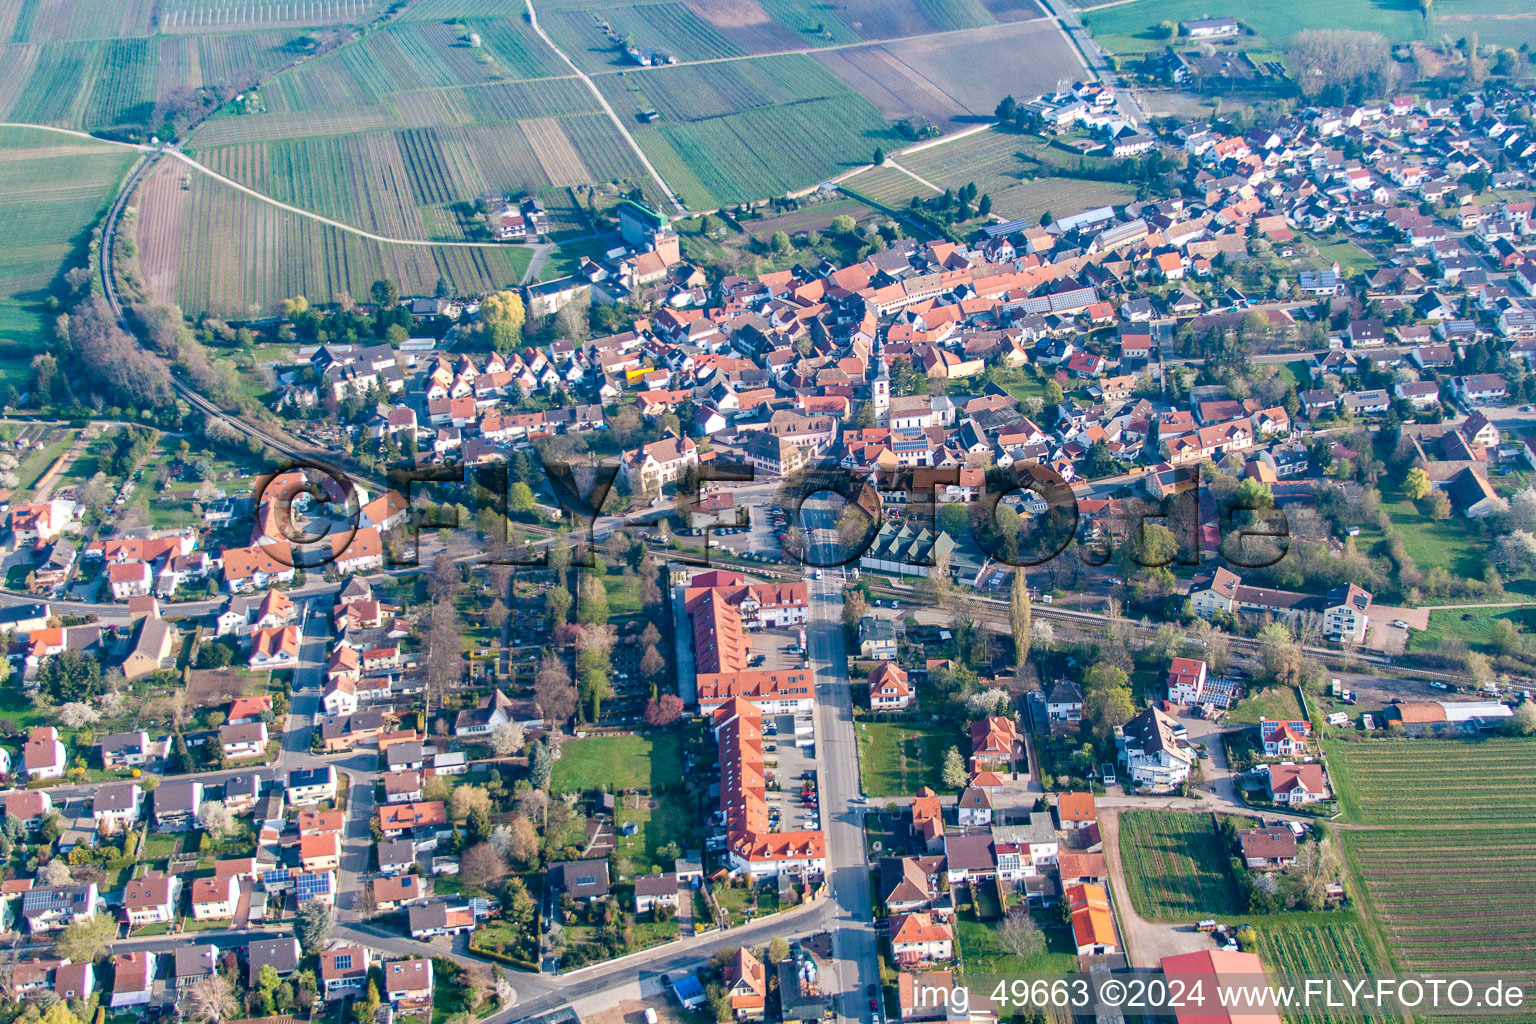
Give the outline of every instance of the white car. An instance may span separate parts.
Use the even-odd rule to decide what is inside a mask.
[[[1407,630],[1411,628],[1409,624],[1405,621],[1400,619],[1393,619],[1391,625],[1405,630]]]

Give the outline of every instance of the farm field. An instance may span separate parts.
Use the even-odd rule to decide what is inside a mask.
[[[831,177],[845,168],[869,161],[876,148],[896,149],[900,141],[877,111],[807,56],[793,55],[706,65],[674,67],[596,79],[600,87],[650,159],[690,209],[702,209],[778,194]],[[640,112],[654,108],[661,116],[655,124],[641,123]]]
[[[560,47],[587,73],[636,67],[617,43],[627,37],[637,46],[666,52],[683,61],[702,60],[781,53],[808,48],[900,39],[981,28],[1041,17],[1041,10],[1034,0],[856,0],[834,6],[795,0],[662,0],[634,5],[558,0],[542,6],[541,22]]]
[[[913,196],[931,197],[937,194],[910,175],[889,166],[871,167],[848,178],[842,183],[847,189],[881,204],[895,208],[905,208]]]
[[[1269,971],[1294,978],[1330,976],[1362,976],[1380,974],[1383,967],[1371,953],[1369,943],[1359,924],[1342,913],[1308,915],[1308,920],[1280,923],[1283,918],[1269,918],[1257,926],[1258,946],[1256,951]],[[1294,1009],[1285,1012],[1285,1019],[1296,1024],[1318,1024],[1335,1018],[1316,1009]]]
[[[43,349],[43,335],[53,319],[41,304],[49,287],[71,262],[83,262],[91,230],[137,156],[131,149],[41,130],[0,128],[0,235],[6,242],[0,249],[0,391],[7,383],[25,391],[31,357]]]
[[[642,164],[586,89],[573,78],[485,84],[481,87],[396,93],[379,98],[379,105],[359,107],[360,116],[348,128],[344,112],[299,111],[225,117],[208,122],[194,137],[191,154],[217,172],[283,202],[391,238],[453,241],[466,238],[465,219],[456,206],[487,196],[538,193],[550,187],[612,182],[656,190]],[[285,105],[275,95],[299,86],[281,77],[269,92],[270,108]]]
[[[1238,895],[1230,877],[1228,859],[1209,813],[1133,810],[1120,815],[1120,852],[1132,901],[1138,913],[1149,920],[1185,920],[1239,913]]]
[[[1438,814],[1465,823],[1536,823],[1536,744],[1526,739],[1501,737],[1477,740],[1391,740],[1357,741],[1324,740],[1331,781],[1347,821],[1366,824],[1414,824]]]
[[[1490,650],[1494,625],[1501,620],[1507,620],[1523,631],[1536,630],[1536,609],[1528,608],[1480,608],[1454,609],[1438,609],[1430,611],[1427,630],[1414,630],[1410,636],[1409,651],[1436,651],[1447,641],[1459,641],[1474,649]]]
[[[919,725],[870,721],[859,723],[859,757],[862,783],[865,795],[871,798],[909,796],[924,785],[937,791],[945,789],[941,781],[944,756],[952,741],[945,730]]]
[[[1051,21],[1032,21],[958,31],[942,35],[898,39],[876,46],[843,49],[815,55],[815,59],[892,120],[916,116],[951,129],[966,125],[975,117],[989,117],[1004,94],[1027,98],[1053,89],[1059,79],[1079,76],[1084,72],[1075,51]],[[1014,59],[1020,51],[1031,54],[1028,61]]]
[[[1044,212],[1062,213],[1100,205],[1122,205],[1135,199],[1135,187],[1121,183],[1057,176],[1024,178],[1048,167],[1059,173],[1075,168],[1078,158],[1055,148],[1040,137],[994,128],[896,157],[897,161],[915,174],[942,187],[958,188],[974,182],[980,193],[991,195],[994,213],[1004,217],[1037,219]],[[908,190],[902,198],[907,200],[919,191]],[[850,181],[856,188],[863,174]],[[918,183],[907,178],[911,185],[920,190]],[[1102,163],[1089,157],[1088,164]]]
[[[1479,970],[1522,971],[1536,970],[1536,911],[1530,901],[1510,894],[1526,892],[1536,880],[1536,860],[1531,857],[1526,829],[1472,829],[1341,830],[1346,856],[1356,876],[1364,880],[1366,910],[1375,918],[1403,971]]]
[[[1536,43],[1536,21],[1519,15],[1529,14],[1529,5],[1519,0],[1441,0],[1435,4],[1432,23],[1426,24],[1415,5],[1378,3],[1373,0],[1349,0],[1323,5],[1297,0],[1272,0],[1266,3],[1245,6],[1238,19],[1261,38],[1246,35],[1239,43],[1248,50],[1281,47],[1293,34],[1307,28],[1342,28],[1377,32],[1396,42],[1425,39],[1436,40],[1443,34],[1469,37],[1476,31],[1482,42],[1517,47],[1522,43]],[[1141,53],[1159,49],[1168,41],[1157,38],[1156,27],[1164,20],[1178,21],[1216,14],[1204,0],[1141,0],[1083,14],[1082,21],[1100,44],[1114,53]]]
[[[518,283],[531,260],[531,250],[521,246],[453,247],[380,243],[273,206],[169,161],[142,185],[136,229],[144,275],[151,290],[161,301],[178,303],[185,311],[248,315],[269,310],[284,297],[302,294],[317,302],[333,301],[342,294],[363,295],[374,280],[386,277],[399,283],[403,295],[431,294],[440,279],[462,292],[481,292]]]
[[[223,91],[289,62],[302,51],[293,47],[301,32],[280,29],[187,36],[144,35],[118,39],[56,41],[43,34],[37,42],[22,38],[37,33],[19,20],[9,43],[0,47],[0,119],[97,131],[117,127],[151,131],[155,105],[182,91],[206,87]],[[28,3],[27,9],[53,6]],[[341,0],[321,0],[313,6]]]

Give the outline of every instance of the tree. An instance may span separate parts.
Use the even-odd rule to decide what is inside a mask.
[[[655,645],[648,645],[645,649],[639,665],[642,676],[645,680],[653,682],[660,679],[665,673],[667,664],[665,659]]]
[[[844,214],[833,218],[830,227],[834,234],[845,237],[853,234],[858,224],[852,216]]]
[[[885,155],[882,148],[876,148],[873,155],[873,164],[876,166],[882,166],[885,162]]]
[[[645,723],[657,728],[671,725],[680,719],[685,704],[680,697],[672,694],[663,694],[648,703],[643,715]]]
[[[868,613],[868,602],[862,589],[853,588],[845,591],[844,604],[841,616],[841,621],[845,627],[856,628],[861,619]]]
[[[530,784],[537,790],[548,790],[552,774],[552,760],[549,749],[546,743],[542,741],[536,741],[532,746],[529,759],[530,767]]]
[[[1421,468],[1415,467],[1410,469],[1404,478],[1402,488],[1405,495],[1411,500],[1417,501],[1423,498],[1430,492],[1432,485],[1427,473]]]
[[[770,249],[776,254],[783,254],[789,252],[791,248],[791,242],[787,233],[781,230],[773,232],[770,238]]]
[[[1015,649],[1015,661],[1021,665],[1029,654],[1031,639],[1032,613],[1027,580],[1024,570],[1017,566],[1014,570],[1010,598],[1010,623]]]
[[[942,772],[942,781],[945,786],[951,789],[958,790],[963,789],[969,780],[964,761],[957,747],[951,746],[946,752]]]
[[[58,711],[58,718],[61,723],[70,728],[79,729],[99,721],[101,716],[96,710],[86,703],[75,701],[64,704]]]
[[[233,988],[228,978],[216,971],[193,983],[188,989],[185,1004],[185,1014],[193,1020],[216,1024],[239,1013],[239,1005],[234,997]]]
[[[535,701],[543,717],[553,730],[558,731],[571,717],[576,708],[577,692],[563,661],[551,653],[544,656],[541,660],[539,669],[535,676]]]
[[[233,833],[237,827],[236,816],[222,801],[211,800],[202,802],[197,811],[197,821],[212,840],[217,841]]]
[[[518,722],[509,721],[496,729],[491,736],[491,745],[496,754],[504,757],[513,755],[521,751],[525,744],[525,735],[523,726]]]
[[[505,877],[508,871],[508,866],[505,860],[490,843],[482,842],[467,848],[460,856],[460,875],[466,883],[483,888]]]
[[[337,921],[337,917],[335,909],[314,898],[301,904],[293,920],[294,933],[306,955],[313,955],[323,950],[333,934]]]
[[[1017,910],[1008,914],[1004,921],[997,929],[998,938],[1009,952],[1015,956],[1026,958],[1034,957],[1044,952],[1046,943],[1043,934],[1027,910]]]
[[[370,978],[364,998],[354,1002],[352,1009],[353,1018],[356,1024],[369,1024],[375,1017],[381,1004],[381,996],[376,983]]]
[[[494,809],[488,792],[483,787],[468,785],[460,785],[453,789],[451,800],[454,818],[466,818],[472,813],[478,811],[488,814]]]
[[[36,878],[46,886],[55,886],[68,885],[74,880],[69,863],[62,857],[55,857],[37,870]]]
[[[515,349],[520,342],[525,319],[525,309],[521,298],[516,292],[505,290],[494,293],[481,301],[479,318],[489,336],[492,347],[499,353],[505,354]]]
[[[535,505],[535,497],[531,487],[523,481],[516,481],[510,485],[508,493],[508,502],[510,510],[516,513],[526,514],[534,511]]]
[[[116,937],[117,923],[115,918],[107,914],[97,914],[65,926],[58,934],[55,947],[57,955],[77,963],[95,962],[105,959]]]
[[[496,828],[491,840],[492,845],[499,853],[523,866],[533,863],[538,856],[538,837],[532,822],[527,818],[520,814],[514,816],[511,821]]]
[[[570,609],[573,602],[569,591],[562,586],[555,586],[545,592],[545,612],[549,627],[553,630],[568,621]]]
[[[1085,695],[1084,704],[1084,716],[1092,725],[1095,735],[1104,740],[1113,735],[1116,728],[1129,722],[1136,712],[1130,687],[1124,686],[1107,686],[1089,689]]]
[[[974,717],[980,717],[1000,715],[1008,711],[1013,700],[1007,690],[999,688],[989,688],[970,695],[966,700],[966,711]]]
[[[1536,735],[1536,702],[1526,701],[1517,707],[1512,718],[1512,728],[1521,735],[1528,736]]]
[[[787,940],[781,936],[775,936],[770,941],[768,949],[768,958],[770,962],[777,963],[787,959],[789,955],[789,946]]]
[[[606,589],[602,578],[590,573],[582,574],[578,588],[577,615],[578,621],[585,623],[607,623],[610,615]]]

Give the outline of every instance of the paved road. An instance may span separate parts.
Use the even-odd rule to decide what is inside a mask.
[[[853,802],[861,793],[857,747],[844,637],[841,624],[843,569],[823,570],[823,579],[808,582],[812,618],[806,633],[817,680],[816,742],[820,792],[834,914],[832,925],[834,972],[838,982],[837,1013],[841,1019],[860,1021],[869,1019],[866,988],[879,982],[869,874],[863,832],[864,806]],[[837,549],[835,507],[841,500],[818,494],[802,507],[802,518],[823,561],[830,561]]]

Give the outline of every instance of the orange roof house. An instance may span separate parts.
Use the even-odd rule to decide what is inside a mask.
[[[1080,884],[1069,887],[1062,896],[1070,911],[1072,928],[1079,955],[1091,953],[1114,953],[1117,948],[1117,940],[1110,912],[1107,892],[1102,886],[1094,884]]]

